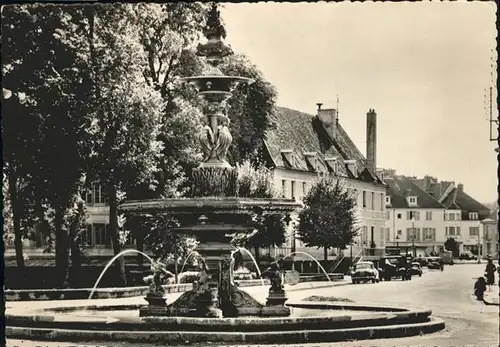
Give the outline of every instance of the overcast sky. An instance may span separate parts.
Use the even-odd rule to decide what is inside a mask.
[[[325,108],[336,107],[336,94],[340,94],[339,113],[341,123],[362,152],[366,154],[366,112],[373,107],[378,115],[377,167],[395,168],[398,174],[422,176],[428,174],[447,180],[463,183],[466,192],[482,202],[496,201],[497,167],[495,143],[489,141],[489,126],[485,92],[496,78],[496,69],[490,65],[496,61],[495,38],[495,6],[493,2],[371,3],[269,3],[225,4],[221,11],[228,35],[226,40],[236,52],[247,54],[279,92],[278,105],[314,114],[317,102],[322,102]]]

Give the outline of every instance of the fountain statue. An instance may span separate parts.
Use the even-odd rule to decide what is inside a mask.
[[[187,77],[180,80],[185,83],[193,85],[204,102],[204,116],[198,137],[204,156],[201,165],[193,171],[193,197],[181,199],[158,199],[126,202],[120,206],[120,210],[134,216],[152,215],[158,219],[166,215],[177,220],[179,225],[171,231],[196,238],[200,243],[196,250],[205,259],[201,263],[201,276],[191,291],[186,292],[169,306],[157,298],[165,296],[160,287],[154,286],[156,292],[148,294],[147,300],[150,304],[140,309],[140,316],[183,316],[206,317],[269,316],[289,316],[290,310],[284,306],[286,298],[282,285],[278,284],[278,277],[281,281],[278,264],[272,265],[267,274],[273,282],[266,305],[261,303],[235,285],[233,273],[235,262],[234,256],[236,247],[231,241],[234,234],[243,239],[250,237],[256,232],[254,223],[256,215],[279,214],[286,216],[300,206],[292,199],[267,199],[237,197],[237,170],[227,162],[227,154],[233,140],[229,127],[230,121],[226,113],[226,100],[232,96],[232,91],[241,83],[253,83],[250,78],[224,75],[218,67],[225,57],[233,54],[231,48],[224,44],[225,30],[221,22],[217,5],[214,3],[209,14],[204,33],[207,41],[198,46],[198,55],[205,57],[209,67],[208,72],[201,76]]]

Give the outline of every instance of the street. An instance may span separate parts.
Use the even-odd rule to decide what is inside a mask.
[[[481,302],[476,301],[472,294],[474,279],[484,271],[484,264],[462,264],[464,265],[446,266],[443,272],[434,270],[428,271],[421,277],[415,277],[410,281],[404,282],[397,280],[375,284],[364,284],[340,286],[333,288],[321,288],[302,291],[295,291],[287,293],[291,301],[297,301],[313,295],[347,298],[362,302],[397,304],[408,307],[414,306],[430,308],[433,312],[433,316],[439,317],[445,320],[446,328],[439,333],[417,337],[351,342],[315,344],[313,346],[346,346],[350,347],[359,346],[381,346],[385,347],[402,346],[472,346],[491,347],[498,346],[499,315],[498,306],[488,306]],[[111,347],[124,346],[119,342],[113,343],[107,342],[99,344],[84,344],[49,342],[35,342],[15,340],[8,340],[7,346],[36,346],[45,347],[94,346],[99,345]],[[250,288],[249,292],[257,292],[258,288]],[[126,343],[132,347],[136,344]],[[299,346],[310,346],[305,343]]]

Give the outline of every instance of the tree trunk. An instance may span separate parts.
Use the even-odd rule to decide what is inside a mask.
[[[64,288],[68,286],[69,254],[68,230],[64,227],[64,213],[60,207],[55,209],[55,216],[54,220],[56,239],[56,243],[55,247],[56,252],[55,256],[56,262],[56,268],[60,282],[59,287]]]
[[[110,184],[108,189],[109,209],[110,207],[109,217],[110,221],[109,226],[109,232],[114,254],[115,256],[121,252],[121,246],[119,242],[118,227],[117,193],[116,189],[113,184]],[[119,257],[115,262],[116,270],[119,276],[119,281],[118,285],[126,286],[126,282],[125,263],[123,257]]]
[[[137,251],[145,253],[144,252],[144,233],[140,231],[137,236],[136,239],[136,247]],[[137,262],[140,269],[142,270],[144,262],[144,257],[142,254],[138,253],[137,258]]]
[[[257,268],[261,269],[260,268],[260,250],[258,246],[256,246],[255,248],[254,246],[255,259]]]
[[[81,267],[81,254],[79,244],[80,238],[74,237],[76,236],[71,236],[70,239],[71,258],[70,283],[72,287],[78,287],[79,283],[79,278]]]
[[[328,260],[328,247],[324,247],[324,258],[325,264]]]
[[[77,286],[81,267],[82,260],[82,256],[80,248],[80,240],[81,242],[80,233],[80,226],[82,225],[82,221],[85,217],[84,212],[83,202],[78,204],[78,214],[74,222],[70,227],[70,238],[71,260],[71,267],[70,282],[72,286]]]
[[[174,260],[174,267],[175,279],[175,283],[177,284],[179,283],[178,272],[178,261],[177,256]]]
[[[18,196],[17,183],[17,177],[13,174],[8,174],[9,186],[9,193],[11,201],[12,211],[13,225],[15,238],[14,240],[16,257],[16,261],[18,269],[24,269],[25,265],[24,261],[22,240],[21,219],[21,215],[22,213]]]
[[[37,248],[42,247],[43,247],[43,242],[46,234],[45,225],[45,211],[42,202],[40,198],[36,198],[35,205],[35,216],[37,220],[37,222],[35,228],[35,236],[36,246]]]

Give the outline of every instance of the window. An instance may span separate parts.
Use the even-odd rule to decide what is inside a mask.
[[[455,221],[455,213],[449,213],[448,216],[448,220],[451,221]]]
[[[419,211],[407,211],[407,220],[411,220],[413,217],[415,220],[419,220],[420,215]]]
[[[367,228],[367,226],[363,226],[363,231],[362,240],[363,244],[366,244],[368,239]]]
[[[447,221],[448,219],[448,214],[446,213],[444,213],[444,220]]]
[[[409,197],[409,203],[412,204],[416,204],[417,200],[417,198],[415,197]]]
[[[434,228],[423,228],[423,233],[422,237],[424,241],[435,241],[436,239],[436,229]]]
[[[375,210],[375,193],[373,192],[371,192],[371,210]]]
[[[397,230],[397,235],[400,236],[402,235],[402,230]]]
[[[285,198],[286,198],[286,180],[282,180],[282,197]]]
[[[458,225],[456,228],[456,235],[460,235],[461,233],[460,227]]]
[[[455,227],[448,227],[448,231],[447,235],[455,235]]]
[[[390,228],[386,228],[385,231],[385,241],[390,241]]]
[[[472,236],[479,236],[479,227],[469,227],[469,235]]]
[[[363,191],[362,194],[362,198],[363,208],[366,208],[367,207],[366,202],[366,191]]]
[[[84,244],[89,245],[93,245],[92,234],[92,226],[91,224],[87,224],[86,227],[86,229],[84,233],[82,233],[81,239],[81,243]]]
[[[90,188],[86,193],[85,199],[86,203],[92,204],[105,203],[105,194],[100,184],[96,183],[93,183]]]
[[[391,197],[390,196],[386,196],[385,199],[385,203],[388,205],[392,204],[391,203]]]
[[[109,245],[111,244],[109,234],[108,234],[106,229],[107,229],[105,224],[93,224],[94,233],[95,237],[95,244],[98,245]]]
[[[385,206],[384,201],[384,195],[382,192],[380,195],[380,210],[383,211]]]
[[[428,220],[428,221],[432,220],[432,211],[426,211],[426,220]]]
[[[400,213],[397,214],[397,219],[402,219],[402,214]]]
[[[295,181],[291,181],[291,198],[294,199],[296,198],[295,191]]]
[[[303,195],[305,196],[307,193],[307,183],[305,182],[302,183]]]
[[[461,220],[461,213],[457,213],[456,216],[456,220],[459,221]]]
[[[371,233],[370,237],[371,235],[370,239],[372,243],[374,240],[374,235],[375,227],[373,226],[371,226]]]
[[[389,220],[390,218],[390,211],[387,210],[386,213],[386,219]]]
[[[478,213],[474,212],[470,212],[469,215],[469,219],[472,220],[477,220],[478,218]]]
[[[420,241],[420,228],[407,228],[407,241]]]

